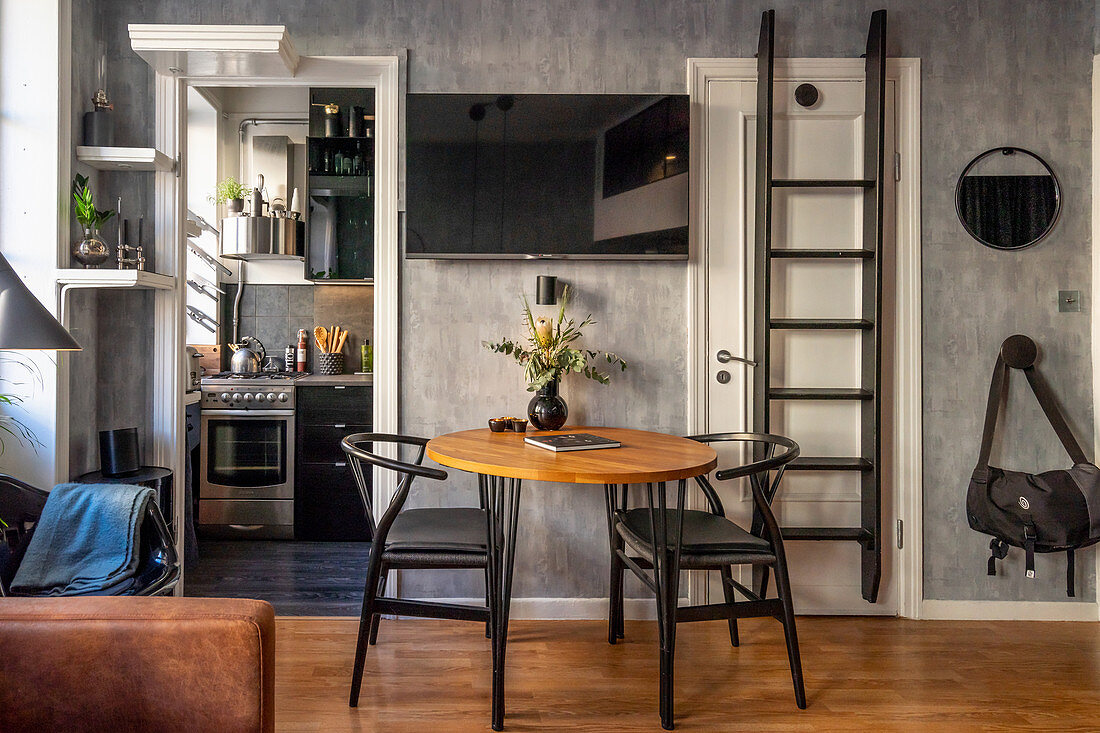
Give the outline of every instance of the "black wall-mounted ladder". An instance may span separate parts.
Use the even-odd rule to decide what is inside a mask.
[[[876,602],[881,574],[881,403],[883,194],[886,73],[886,10],[872,13],[866,49],[864,140],[864,178],[851,180],[793,180],[772,178],[774,57],[774,9],[763,13],[758,52],[755,232],[755,312],[754,429],[768,433],[772,403],[781,400],[855,400],[861,404],[860,455],[851,457],[799,457],[787,470],[860,472],[861,482],[861,521],[859,527],[783,527],[783,537],[789,540],[857,541],[861,546],[862,595],[868,602]],[[860,249],[772,249],[772,198],[773,188],[851,188],[863,190],[863,241]],[[849,259],[862,264],[862,313],[859,319],[771,318],[772,260],[777,259]],[[771,331],[781,329],[794,330],[817,329],[855,330],[861,333],[861,387],[853,389],[774,387],[770,384]]]

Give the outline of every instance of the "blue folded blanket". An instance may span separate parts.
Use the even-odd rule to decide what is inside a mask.
[[[140,557],[140,528],[149,503],[153,498],[153,490],[146,487],[117,484],[60,484],[51,491],[22,561],[11,584],[12,592],[23,595],[62,596],[77,595],[111,595],[123,592],[132,584]]]

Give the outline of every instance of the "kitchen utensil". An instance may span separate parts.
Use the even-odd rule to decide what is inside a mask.
[[[339,327],[335,325],[333,330],[330,334],[329,352],[333,353],[337,351],[336,346],[340,336],[341,331]]]
[[[187,248],[209,266],[227,276],[232,276],[233,272],[208,254],[208,253],[188,238],[187,244]]]
[[[200,363],[203,356],[195,347],[189,345],[185,347],[185,372],[187,373],[186,386],[186,392],[192,392],[201,388],[201,381],[202,367]]]
[[[338,340],[332,351],[335,353],[341,353],[348,336],[348,332],[346,331],[342,331]]]
[[[268,356],[263,359],[263,371],[266,373],[276,373],[284,371],[285,363],[282,357]]]
[[[191,305],[187,305],[187,314],[190,319],[207,329],[212,333],[216,333],[219,323],[207,314]]]
[[[204,283],[192,278],[187,278],[187,285],[197,292],[217,301],[218,297],[218,293],[216,288],[212,288]]]
[[[322,326],[317,326],[314,330],[314,334],[318,347],[321,352],[327,351],[327,347],[329,336],[328,331]]]
[[[237,373],[260,373],[265,352],[261,343],[252,336],[243,337],[240,344],[230,344],[235,350],[231,360],[231,371]]]

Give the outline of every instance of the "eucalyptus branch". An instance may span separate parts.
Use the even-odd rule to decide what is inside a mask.
[[[616,354],[590,349],[580,349],[570,345],[582,337],[582,329],[597,323],[589,313],[579,324],[565,314],[572,290],[567,286],[564,290],[556,319],[535,318],[526,296],[522,296],[526,346],[507,338],[496,342],[482,342],[484,347],[496,353],[502,353],[524,366],[524,375],[528,391],[537,391],[551,382],[559,380],[568,372],[578,373],[601,384],[609,384],[610,376],[598,370],[594,364],[604,357],[609,365],[618,365],[621,371],[626,371],[627,363]]]

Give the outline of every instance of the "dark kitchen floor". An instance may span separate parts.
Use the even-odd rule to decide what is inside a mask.
[[[364,581],[370,544],[366,542],[332,542],[199,540],[199,560],[186,564],[184,588],[186,596],[211,597],[259,598],[271,602],[278,616],[356,616],[360,614]]]

